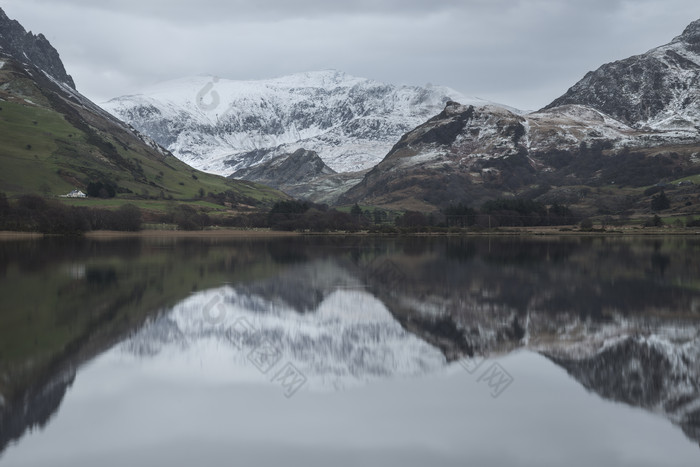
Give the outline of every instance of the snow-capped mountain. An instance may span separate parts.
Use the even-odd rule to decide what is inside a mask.
[[[338,172],[351,172],[369,169],[378,163],[400,137],[440,111],[448,100],[456,99],[466,103],[485,103],[476,99],[468,99],[451,89],[437,86],[416,87],[392,85],[353,76],[337,71],[318,71],[259,81],[233,81],[210,76],[199,76],[162,83],[137,95],[118,97],[103,104],[104,108],[154,139],[188,164],[205,171],[226,175],[283,154],[290,153],[302,148],[316,152],[329,167]]]
[[[637,128],[659,129],[663,130],[680,128],[696,130],[700,127],[700,19],[689,25],[682,34],[668,44],[652,49],[646,53],[604,65],[595,71],[590,72],[563,95],[550,104],[547,108],[568,104],[579,104],[593,107]]]

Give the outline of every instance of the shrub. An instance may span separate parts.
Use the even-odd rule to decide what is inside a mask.
[[[192,207],[188,205],[179,205],[172,212],[168,221],[176,224],[180,230],[201,230],[205,227],[211,225],[211,219],[206,213],[199,213]]]
[[[660,227],[664,225],[663,220],[657,215],[655,215],[651,218],[647,219],[644,224],[644,227]]]
[[[99,181],[95,182],[93,181],[88,184],[86,189],[88,197],[111,198],[115,197],[117,191],[117,187],[114,183],[107,181]]]
[[[114,220],[115,227],[118,227],[114,230],[131,231],[137,231],[141,230],[142,218],[141,210],[137,206],[130,204],[125,204],[116,210]]]
[[[700,218],[696,219],[692,218],[686,221],[686,227],[700,227]]]
[[[585,230],[591,230],[593,227],[593,223],[591,219],[587,218],[585,219],[583,219],[580,223],[580,229]]]
[[[422,227],[430,225],[427,217],[422,213],[414,211],[407,211],[400,217],[396,219],[395,223],[397,227],[413,228]]]
[[[662,211],[670,208],[670,202],[664,191],[662,191],[651,199],[651,210],[655,212]]]
[[[663,187],[656,185],[646,189],[644,192],[644,196],[651,196],[663,190]]]

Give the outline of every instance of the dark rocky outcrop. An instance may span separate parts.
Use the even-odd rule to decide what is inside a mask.
[[[57,51],[50,43],[43,34],[35,35],[28,31],[16,20],[11,20],[0,8],[0,52],[5,54],[21,62],[29,63],[44,71],[59,81],[75,89],[75,84],[72,77],[68,75]]]
[[[333,203],[337,198],[360,180],[365,173],[337,173],[325,164],[316,152],[299,149],[291,154],[285,154],[257,165],[239,170],[233,174],[230,178],[250,181],[264,184],[282,191],[292,196],[318,203]]]
[[[291,154],[283,155],[265,163],[237,171],[232,177],[246,180],[259,182],[275,188],[283,189],[287,186],[310,182],[312,179],[322,176],[335,174],[336,172],[326,165],[316,152],[300,149]]]

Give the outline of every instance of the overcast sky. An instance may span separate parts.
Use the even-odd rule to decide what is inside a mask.
[[[192,75],[209,74],[232,79],[270,78],[297,72],[331,69],[395,84],[423,85],[429,83],[449,86],[469,96],[479,97],[524,109],[539,109],[566,91],[588,71],[610,61],[625,58],[671,41],[691,22],[700,18],[700,0],[234,0],[5,0],[0,4],[10,18],[17,19],[30,31],[43,33],[60,53],[79,90],[98,103],[120,95],[133,93],[161,81]]]

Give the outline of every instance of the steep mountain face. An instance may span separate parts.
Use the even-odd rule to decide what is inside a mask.
[[[293,153],[281,156],[259,165],[241,170],[235,174],[236,178],[251,180],[255,179],[263,183],[278,188],[282,185],[295,185],[308,182],[311,179],[321,176],[334,175],[336,172],[329,168],[315,152],[300,149]]]
[[[578,105],[565,105],[525,115],[520,115],[499,106],[467,106],[449,101],[443,112],[404,136],[378,165],[368,173],[362,181],[338,199],[341,204],[358,202],[395,208],[429,211],[460,203],[478,205],[488,199],[524,194],[533,187],[539,187],[542,197],[554,187],[595,186],[610,184],[641,186],[654,184],[665,177],[675,179],[700,171],[697,140],[694,130],[643,131],[631,127],[592,108]],[[554,199],[558,202],[572,202]]]
[[[308,200],[316,203],[333,204],[339,196],[361,181],[365,172],[338,173],[326,165],[316,152],[300,149],[292,154],[285,154],[253,166],[239,170],[229,177],[260,183],[280,190],[296,198]]]
[[[1,25],[3,49],[0,53],[0,161],[0,191],[12,195],[39,193],[49,196],[63,195],[77,188],[85,191],[88,183],[106,181],[114,184],[119,195],[148,198],[194,199],[200,193],[224,193],[232,204],[254,206],[286,197],[277,191],[248,182],[229,180],[197,171],[179,160],[152,140],[117,119],[77,92],[66,75],[61,79],[63,67],[54,49],[40,36],[28,35],[18,23],[7,20]],[[24,58],[18,60],[13,56],[20,52]]]
[[[368,169],[376,165],[396,141],[405,133],[440,111],[449,99],[466,99],[453,90],[440,87],[398,87],[333,71],[320,71],[261,81],[233,81],[210,77],[195,77],[164,83],[139,95],[118,97],[102,105],[105,109],[151,137],[190,165],[209,172],[227,175],[300,148],[315,151],[328,166],[338,172],[350,172]]]
[[[72,77],[66,71],[57,51],[42,34],[35,35],[28,31],[18,22],[7,17],[4,11],[0,8],[0,52],[10,56],[23,63],[30,63],[59,81],[75,89],[75,85]]]
[[[567,104],[578,104],[590,106],[637,128],[666,129],[680,128],[698,131],[700,127],[700,19],[689,25],[682,34],[668,44],[651,50],[647,53],[604,65],[597,70],[589,73],[562,96],[545,108],[551,108]]]

